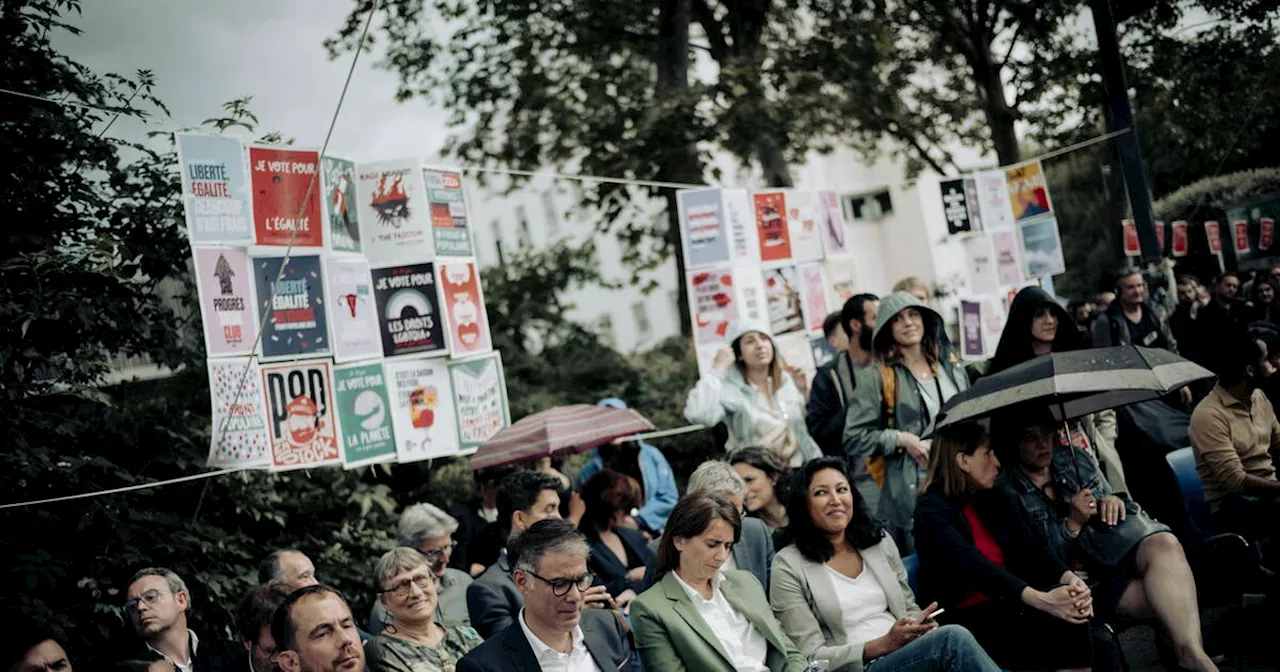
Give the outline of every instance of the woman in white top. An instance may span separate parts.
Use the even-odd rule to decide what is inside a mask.
[[[730,328],[726,338],[727,346],[716,353],[710,372],[703,376],[688,395],[684,415],[691,422],[711,426],[724,422],[729,430],[730,449],[752,446],[764,447],[777,453],[784,463],[793,467],[821,454],[821,450],[808,433],[805,412],[809,391],[808,381],[799,369],[786,366],[765,326],[740,321]]]
[[[846,463],[842,458],[826,457],[811,461],[796,472],[789,507],[793,543],[775,555],[769,600],[784,630],[810,660],[828,660],[829,670],[914,670],[995,672],[999,669],[967,630],[955,625],[939,626],[932,618],[937,603],[920,610],[908,584],[906,571],[894,542],[866,510],[857,491],[851,485]]]

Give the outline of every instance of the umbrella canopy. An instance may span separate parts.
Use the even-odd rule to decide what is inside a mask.
[[[1050,408],[1055,420],[1062,421],[1143,401],[1159,398],[1192,382],[1214,376],[1210,371],[1169,351],[1127,345],[1117,347],[1077,350],[1040,356],[979,380],[967,390],[952,397],[937,416],[930,433],[948,425],[989,416],[995,412],[1030,405]]]
[[[479,448],[468,465],[470,471],[514,463],[564,452],[578,452],[588,450],[618,438],[627,437],[654,429],[654,425],[634,410],[584,404],[577,404],[552,408],[529,415],[499,432]]]

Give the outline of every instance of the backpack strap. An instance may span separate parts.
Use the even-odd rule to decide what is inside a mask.
[[[837,356],[836,363],[831,372],[841,400],[841,405],[846,408],[851,401],[856,387],[856,380],[847,353],[842,353]]]

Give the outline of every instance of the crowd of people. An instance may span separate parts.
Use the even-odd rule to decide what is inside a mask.
[[[1105,667],[1094,626],[1120,616],[1158,623],[1182,669],[1217,670],[1203,645],[1194,577],[1179,539],[1133,499],[1116,446],[1116,416],[1111,410],[1057,423],[1046,408],[1022,408],[977,422],[954,423],[925,438],[944,404],[976,380],[1050,353],[1123,344],[1168,348],[1210,365],[1219,378],[1210,388],[1179,390],[1169,403],[1191,404],[1190,438],[1215,524],[1262,543],[1280,534],[1280,486],[1270,452],[1280,445],[1280,426],[1266,392],[1280,346],[1270,319],[1277,294],[1270,276],[1251,279],[1250,302],[1239,302],[1240,276],[1224,274],[1209,292],[1192,278],[1178,278],[1176,310],[1152,305],[1142,273],[1121,274],[1110,305],[1062,304],[1037,286],[1017,293],[993,358],[983,367],[962,368],[922,282],[909,278],[886,297],[855,295],[830,319],[844,338],[828,338],[839,353],[811,379],[782,360],[766,325],[734,324],[710,371],[689,393],[684,413],[690,421],[727,428],[727,456],[705,461],[690,474],[683,497],[662,451],[644,442],[623,439],[597,448],[575,482],[544,461],[476,472],[476,496],[447,512],[428,502],[407,506],[400,516],[396,546],[371,563],[372,612],[360,618],[302,551],[282,548],[264,557],[255,587],[235,610],[239,642],[197,635],[187,620],[194,596],[181,576],[163,567],[140,568],[123,590],[123,614],[138,636],[137,652],[119,668],[150,672],[494,672],[501,670],[729,670],[807,672],[811,670],[1085,670]],[[71,672],[72,661],[55,637],[37,635],[17,641],[9,672]]]

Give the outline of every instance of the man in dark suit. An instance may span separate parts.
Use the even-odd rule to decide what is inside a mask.
[[[143,569],[134,574],[125,592],[126,599],[123,610],[127,619],[145,643],[145,648],[135,658],[143,660],[163,660],[171,663],[177,672],[240,672],[244,666],[245,652],[236,643],[212,638],[202,640],[187,628],[191,597],[185,582],[174,572],[165,568],[156,567]]]
[[[572,672],[599,670],[605,672],[639,670],[638,658],[621,615],[612,610],[586,609],[584,596],[595,578],[587,571],[588,547],[585,538],[568,521],[549,519],[536,522],[510,544],[512,578],[525,603],[514,624],[495,634],[460,660],[457,666],[458,672],[505,672],[509,670],[538,670],[550,668]]]
[[[748,571],[755,575],[767,593],[770,580],[774,549],[771,529],[758,518],[743,516],[740,540],[733,546],[730,557],[725,566],[724,570],[737,569]],[[710,460],[699,465],[689,478],[686,495],[705,494],[721,497],[732,503],[739,511],[743,510],[746,487],[742,479],[726,461]],[[647,590],[655,581],[654,568],[651,564],[645,575],[643,585]],[[649,547],[656,556],[661,541],[661,537],[650,542]]]

